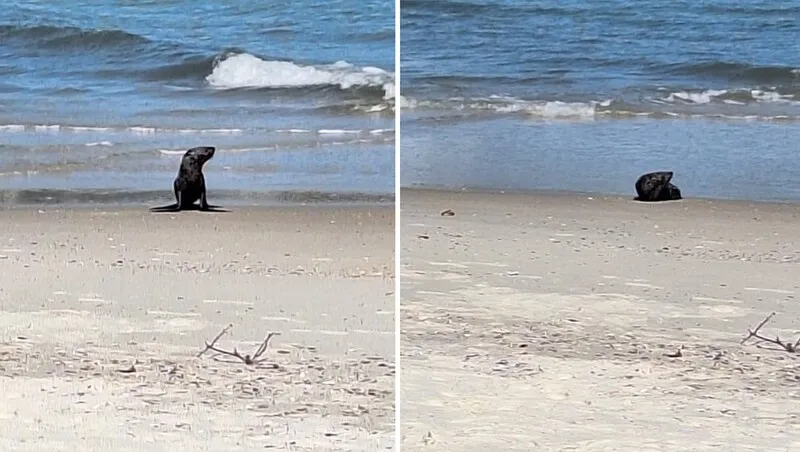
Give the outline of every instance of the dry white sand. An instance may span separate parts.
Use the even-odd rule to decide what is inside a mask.
[[[549,194],[480,194],[407,190],[402,193],[401,306],[401,412],[403,451],[562,451],[800,451],[800,358],[768,344],[740,343],[748,331],[774,310],[777,316],[761,330],[765,335],[794,340],[800,335],[800,206],[697,200],[653,204],[637,203],[628,198]],[[453,209],[455,216],[440,216],[444,209]],[[681,357],[667,357],[681,349]]]
[[[0,451],[138,451],[335,450],[386,450],[394,446],[394,333],[393,210],[392,206],[368,208],[244,208],[221,214],[151,214],[141,209],[0,210]],[[249,366],[232,357],[198,353],[227,323],[235,326],[216,345],[252,354],[268,332],[278,332],[260,364]]]

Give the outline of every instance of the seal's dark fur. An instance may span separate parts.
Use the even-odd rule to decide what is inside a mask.
[[[214,210],[216,206],[208,205],[207,198],[205,180],[202,170],[205,163],[215,155],[215,146],[202,146],[189,149],[182,158],[178,174],[173,183],[176,203],[171,205],[151,208],[151,212],[175,212],[183,210],[194,210],[209,211]],[[195,203],[200,200],[199,208]]]
[[[680,189],[670,182],[673,176],[673,172],[653,172],[642,175],[637,181],[635,185],[636,191],[638,196],[635,200],[652,202],[674,200],[682,199]]]

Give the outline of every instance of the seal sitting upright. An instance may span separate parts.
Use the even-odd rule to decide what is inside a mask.
[[[660,201],[677,200],[682,199],[680,189],[670,182],[673,176],[673,172],[668,172],[655,172],[644,174],[636,181],[635,187],[638,196],[635,200],[653,202]]]
[[[208,205],[205,181],[202,171],[203,165],[215,155],[215,146],[202,146],[189,149],[183,156],[178,173],[173,185],[176,199],[176,203],[171,205],[150,208],[150,212],[177,212],[183,210],[198,210],[195,201],[200,201],[199,211],[213,211],[216,206]]]

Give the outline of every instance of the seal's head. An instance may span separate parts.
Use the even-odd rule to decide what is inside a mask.
[[[202,146],[189,149],[184,155],[183,159],[187,159],[192,161],[201,166],[213,157],[215,153],[215,147],[211,146]]]

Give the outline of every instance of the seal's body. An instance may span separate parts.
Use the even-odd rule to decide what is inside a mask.
[[[673,176],[673,172],[653,172],[642,175],[637,181],[635,186],[638,197],[636,199],[640,201],[646,201],[653,202],[660,201],[677,200],[682,199],[680,189],[670,182]]]
[[[203,146],[189,149],[182,158],[178,174],[173,183],[176,203],[171,205],[151,208],[150,211],[157,212],[176,212],[182,210],[197,210],[196,201],[200,201],[199,211],[208,211],[212,209],[207,200],[205,181],[202,170],[204,164],[214,156],[215,146]]]

